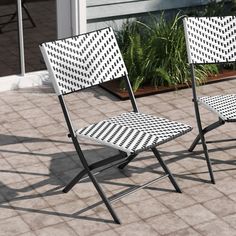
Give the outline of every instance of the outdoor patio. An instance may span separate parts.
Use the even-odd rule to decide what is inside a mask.
[[[119,201],[113,205],[122,221],[121,225],[114,224],[110,214],[101,202],[93,185],[88,180],[77,185],[67,195],[61,192],[62,188],[76,175],[81,167],[80,161],[67,135],[67,130],[58,100],[51,87],[42,88],[30,88],[0,93],[0,216],[0,236],[22,235],[27,236],[76,236],[96,235],[109,236],[122,235],[149,236],[153,235],[184,236],[188,235],[227,236],[236,235],[236,150],[235,141],[227,142],[217,142],[208,144],[210,156],[213,162],[213,167],[216,180],[216,185],[209,184],[209,175],[200,144],[194,153],[189,153],[187,149],[196,135],[196,126],[190,89],[156,95],[137,99],[138,104],[141,112],[161,116],[189,124],[194,127],[193,131],[182,137],[158,148],[183,191],[183,194],[176,193],[167,179],[157,183]],[[130,101],[121,101],[98,87],[65,97],[74,119],[80,128],[97,121],[131,109]],[[162,171],[151,152],[144,152],[122,171],[112,168],[97,178],[109,196],[152,179],[157,175],[161,175]],[[90,163],[116,153],[112,150],[86,140],[82,140],[82,147]],[[227,81],[203,86],[200,89],[201,94],[215,95],[225,93],[235,93],[236,85],[235,79]],[[207,140],[215,140],[236,138],[236,124],[227,124],[207,135]],[[202,110],[202,119],[206,125],[218,118],[206,110]]]

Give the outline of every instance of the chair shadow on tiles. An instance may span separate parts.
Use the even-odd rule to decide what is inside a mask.
[[[19,201],[44,198],[45,199],[52,196],[64,195],[61,190],[66,185],[66,181],[71,178],[70,174],[76,173],[81,166],[79,162],[74,162],[74,166],[70,169],[64,170],[63,158],[57,152],[52,154],[45,154],[34,152],[25,152],[9,150],[5,150],[5,152],[9,152],[21,155],[29,155],[29,158],[34,158],[34,156],[48,156],[52,158],[48,170],[48,174],[43,174],[35,172],[25,171],[19,171],[15,169],[0,169],[0,173],[6,173],[19,174],[24,177],[24,175],[34,175],[38,176],[42,175],[43,180],[35,181],[37,182],[20,188],[13,188],[2,182],[0,184],[0,193],[4,196],[6,200],[0,200],[0,208],[12,209],[12,202],[17,203]],[[128,177],[149,172],[161,175],[163,173],[158,163],[153,162],[148,168],[139,166],[138,161],[149,161],[154,158],[148,151],[145,156],[141,156],[135,160],[124,170],[119,170],[116,168],[112,168],[110,174],[100,176],[99,179],[102,184],[107,185],[107,189],[112,185],[118,188],[119,192],[114,194],[113,198],[123,194],[133,188],[137,187],[137,184],[130,181],[127,182]],[[59,210],[55,210],[36,209],[32,207],[24,207],[14,204],[14,210],[26,212],[33,212],[41,214],[54,215],[58,215],[64,217],[109,223],[113,223],[113,220],[104,219],[90,215],[82,215],[95,207],[102,205],[103,201],[98,201],[91,205],[74,212],[60,212]],[[182,150],[175,152],[168,152],[160,150],[160,152],[164,158],[169,157],[165,160],[167,164],[176,163],[181,165],[181,162],[187,160],[191,161],[193,157],[196,160],[203,160],[204,158],[200,150],[190,154],[187,150]],[[173,175],[181,181],[187,181],[206,182],[206,180],[199,178],[198,174],[208,174],[207,169],[203,172],[195,171],[195,169],[187,170],[176,173]],[[109,148],[103,148],[103,146],[97,145],[95,150],[85,150],[85,155],[92,158],[88,161],[92,161],[98,150],[102,153],[113,152],[113,149]],[[213,159],[213,164],[228,164],[234,166],[236,166],[235,160],[221,160]],[[150,186],[143,189],[145,190],[156,191],[175,192],[171,189],[165,189],[161,187]],[[70,152],[65,152],[66,158],[69,158],[75,156],[77,152],[72,151]],[[48,185],[49,186],[47,191],[40,191],[39,189]],[[218,152],[220,148],[212,148],[209,152]],[[234,148],[233,146],[224,147],[224,150],[229,150]],[[4,146],[0,144],[1,148],[0,152],[4,152]],[[83,182],[87,185],[90,181],[85,179]],[[13,142],[14,139],[9,137],[9,142],[7,143]],[[236,170],[236,167],[234,167],[227,170]],[[32,195],[31,192],[32,189],[36,191]],[[224,169],[215,171],[228,171]],[[78,192],[78,200],[81,199]],[[31,139],[34,141],[40,141],[38,140]],[[84,143],[85,146],[90,144]],[[146,172],[142,170],[146,168]],[[80,187],[78,184],[78,191]],[[97,193],[95,191],[93,196]]]

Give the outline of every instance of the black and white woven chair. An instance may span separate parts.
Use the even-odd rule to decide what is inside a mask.
[[[121,223],[109,202],[115,201],[116,199],[109,201],[98,183],[92,171],[93,170],[118,160],[117,166],[122,169],[131,161],[136,157],[139,152],[146,150],[151,149],[164,170],[165,175],[138,187],[142,188],[164,177],[168,177],[173,185],[177,192],[181,191],[174,178],[157,151],[156,146],[172,140],[188,132],[192,129],[190,126],[163,118],[159,118],[141,113],[138,110],[128,77],[127,71],[124,63],[112,29],[110,28],[105,28],[96,31],[69,38],[41,44],[40,48],[47,66],[55,90],[58,96],[65,118],[69,130],[69,134],[84,168],[64,189],[63,192],[67,192],[79,181],[87,174],[91,180],[116,223]],[[133,112],[124,113],[115,117],[110,118],[77,130],[73,127],[66,104],[63,97],[66,95],[116,78],[121,78],[125,80],[133,108]],[[91,139],[103,144],[119,150],[119,154],[101,161],[88,165],[80,146],[78,139],[81,137]]]
[[[236,61],[236,16],[227,16],[223,17],[189,17],[184,19],[184,24],[188,58],[191,68],[192,86],[194,107],[199,133],[189,149],[192,152],[201,139],[212,183],[216,183],[215,182],[207,147],[204,135],[208,132],[228,122],[236,122],[236,94],[198,97],[196,91],[195,69],[195,65],[200,64],[227,63]],[[203,106],[214,113],[218,116],[218,120],[212,124],[204,128],[202,127],[198,104],[203,105]]]

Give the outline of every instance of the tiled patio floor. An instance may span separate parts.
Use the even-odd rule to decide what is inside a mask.
[[[215,176],[217,181],[216,185],[210,184],[206,165],[199,145],[194,153],[189,153],[187,150],[196,133],[195,122],[192,106],[190,89],[137,99],[140,110],[146,113],[182,121],[193,126],[194,130],[190,133],[166,145],[162,145],[159,149],[182,189],[182,194],[175,193],[172,186],[167,179],[127,197],[114,204],[115,210],[123,221],[122,225],[115,225],[103,204],[98,204],[100,200],[91,182],[84,182],[75,186],[71,192],[64,194],[60,191],[81,168],[81,164],[67,135],[67,131],[62,113],[56,97],[51,88],[33,88],[28,89],[0,93],[0,236],[22,235],[27,236],[49,236],[100,235],[104,236],[123,235],[135,235],[148,236],[155,235],[184,236],[188,235],[227,236],[236,235],[236,150],[235,141],[227,142],[217,142],[209,145]],[[80,127],[130,109],[130,103],[126,101],[120,101],[100,88],[86,90],[79,94],[66,96],[66,100],[72,112],[72,118]],[[139,184],[161,174],[162,171],[151,152],[144,152],[123,171],[114,168],[103,174],[98,178],[106,193],[110,195]],[[81,139],[82,147],[90,163],[116,153],[116,151]],[[229,81],[201,87],[201,93],[216,94],[228,92],[235,92],[236,81]],[[206,135],[208,140],[215,140],[232,138],[236,137],[236,124],[228,124]],[[202,109],[202,117],[205,124],[212,122],[217,118]]]

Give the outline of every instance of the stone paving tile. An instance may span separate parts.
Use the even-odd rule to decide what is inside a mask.
[[[61,152],[61,150],[56,147],[58,146],[54,145],[53,146],[41,149],[33,152],[41,162],[48,162],[52,160],[55,155],[57,158],[66,157],[67,155],[65,153]]]
[[[19,141],[25,144],[26,143],[35,143],[35,142],[37,143],[41,141],[43,142],[45,139],[45,138],[38,130],[34,129],[30,128],[32,129],[26,129],[18,131],[14,131],[13,134],[17,139]]]
[[[166,103],[168,104],[164,103],[166,104],[160,103],[153,103],[149,104],[149,105],[153,111],[154,111],[158,114],[165,112],[170,111],[174,109],[173,105]]]
[[[170,110],[172,111],[164,112],[163,111],[162,116],[167,118],[171,120],[180,120],[180,119],[182,120],[189,116],[190,115],[184,112],[185,111],[177,110]]]
[[[19,120],[20,118],[21,120],[21,116],[16,112],[15,111],[11,112],[5,112],[3,116],[2,114],[0,118],[0,123],[2,124],[15,121],[15,122]]]
[[[96,190],[93,184],[89,181],[85,182],[86,181],[79,183],[73,188],[74,195],[75,194],[81,199],[85,199],[89,201],[89,197],[91,197],[97,194]]]
[[[177,180],[179,185],[184,192],[185,187],[186,188],[193,187],[193,188],[197,186],[202,184],[202,180],[198,177],[196,175],[195,170],[191,171],[187,170],[186,171],[180,172],[177,177],[178,177]]]
[[[230,178],[226,178],[218,181],[216,187],[218,190],[225,194],[227,194],[236,193],[236,179],[234,178],[228,177]]]
[[[105,231],[111,229],[109,225],[104,223],[100,221],[97,215],[92,215],[88,217],[92,220],[85,220],[87,219],[81,220],[80,219],[80,224],[78,224],[78,220],[72,220],[67,222],[70,227],[79,235],[84,236],[88,236]]]
[[[44,117],[42,116],[46,115],[41,109],[35,108],[31,108],[33,109],[22,110],[24,111],[18,111],[18,112],[23,118],[28,119],[40,117]]]
[[[168,234],[168,236],[200,236],[202,235],[193,229],[191,228],[187,228],[182,230],[181,230],[173,232],[173,233]]]
[[[55,236],[53,235],[60,236],[77,236],[78,234],[70,227],[65,223],[62,223],[55,225],[43,228],[43,229],[36,230],[35,233],[38,236]]]
[[[98,233],[93,234],[92,236],[118,236],[118,234],[113,230],[107,230],[109,231],[105,231]]]
[[[25,180],[36,179],[46,178],[50,177],[50,170],[42,163],[40,162],[29,166],[17,167],[16,166],[16,171],[21,174],[21,175]]]
[[[181,194],[177,193],[170,193],[162,195],[157,197],[158,200],[166,206],[173,211],[179,209],[187,207],[192,205],[196,203],[196,201],[191,197],[186,194],[184,190],[184,193]]]
[[[145,203],[141,202],[132,203],[127,206],[134,212],[142,219],[146,219],[152,217],[156,215],[164,214],[169,212],[169,209],[159,202],[153,198],[151,198],[145,200]]]
[[[23,102],[21,101],[13,102],[15,103],[11,104],[12,109],[15,111],[17,111],[17,112],[26,110],[35,108],[35,106],[31,101],[28,100],[24,101]],[[14,94],[13,98],[15,96]]]
[[[18,215],[17,211],[14,211],[16,210],[12,207],[4,203],[2,204],[0,204],[0,223],[1,221],[2,220],[13,217]],[[0,201],[1,203],[1,199]]]
[[[34,164],[36,164],[40,162],[40,160],[36,157],[38,156],[35,156],[29,153],[30,154],[20,154],[11,156],[6,158],[6,160],[12,165],[10,166],[14,166],[15,168],[29,165],[30,166]]]
[[[205,166],[203,167],[198,168],[196,172],[196,174],[197,178],[202,180],[202,182],[211,183],[210,181],[210,177],[206,162],[205,161]],[[218,182],[225,178],[227,178],[229,176],[226,171],[221,171],[216,167],[213,165],[212,167],[213,169],[215,180]]]
[[[225,222],[229,223],[228,224],[236,229],[236,214],[231,214],[233,215],[229,215],[222,218]]]
[[[199,204],[197,204],[186,208],[175,211],[175,215],[176,214],[186,222],[190,225],[194,225],[199,224],[204,222],[209,221],[216,218],[216,215],[214,214],[210,211],[205,208],[201,205]]]
[[[158,216],[153,217],[146,220],[147,223],[159,233],[162,235],[168,234],[174,232],[188,227],[188,225],[176,215],[172,213],[167,213],[169,214],[165,214]]]
[[[236,230],[226,223],[221,220],[218,219],[216,220],[202,224],[193,227],[203,235],[206,236],[213,236],[217,235],[224,236],[235,236],[236,234]]]
[[[1,105],[0,114],[3,114],[13,112],[13,110],[10,106],[6,104],[7,105]]]
[[[134,235],[134,234],[138,236],[148,235],[151,236],[158,236],[159,234],[151,227],[147,224],[143,222],[136,222],[134,223],[125,225],[115,229],[119,234],[120,235],[125,236]]]
[[[131,203],[143,201],[145,202],[147,198],[148,199],[152,197],[147,191],[141,190],[139,191],[134,194],[129,195],[126,197],[121,199],[122,203],[129,205]]]
[[[41,116],[43,117],[39,117],[29,118],[27,119],[32,126],[36,128],[48,125],[55,123],[56,123],[56,120],[53,118],[45,114],[46,115]]]
[[[214,187],[210,185],[202,185],[198,186],[195,186],[197,187],[185,189],[185,193],[189,194],[190,196],[198,202],[204,202],[213,199],[218,198],[223,196],[224,195],[220,192]]]
[[[42,133],[44,136],[53,135],[54,135],[67,132],[67,129],[63,126],[57,123],[58,124],[51,124],[46,126],[40,127],[38,127],[38,131]]]
[[[225,196],[218,198],[204,203],[203,205],[212,212],[218,216],[221,217],[236,213],[236,203],[227,197]]]
[[[32,129],[33,127],[27,120],[21,119],[16,122],[14,121],[11,122],[5,123],[2,125],[7,129],[13,132],[16,131],[28,129]]]
[[[9,186],[5,187],[5,189],[1,189],[1,191],[5,198],[9,202],[7,206],[10,206],[6,209],[12,209],[9,207],[11,207],[21,214],[24,214],[31,211],[36,211],[44,208],[49,207],[49,205],[36,191],[29,187],[24,183],[16,183],[18,184],[13,184]]]
[[[24,222],[28,224],[32,230],[36,230],[47,227],[48,226],[57,224],[63,222],[63,219],[59,216],[56,213],[52,208],[45,208],[40,211],[36,212],[38,211],[27,213],[22,215],[22,220],[23,218]]]
[[[59,204],[76,200],[79,197],[72,191],[70,191],[70,192],[66,194],[64,193],[60,190],[47,194],[41,194],[43,195],[43,199],[47,201],[48,202],[50,206],[55,206]]]
[[[22,233],[26,233],[26,232],[30,231],[30,227],[23,221],[21,217],[17,216],[16,216],[3,220],[0,221],[0,236],[13,236],[18,235]]]
[[[0,171],[0,186],[3,185],[7,185],[12,183],[24,181],[23,180],[22,176],[17,172],[17,171],[9,169],[5,169],[4,171],[4,169]]]
[[[116,225],[103,203],[99,204],[100,198],[90,181],[86,181],[75,186],[71,192],[65,194],[61,192],[63,188],[81,169],[81,163],[67,135],[68,131],[56,95],[51,91],[38,88],[0,93],[1,111],[6,108],[6,118],[0,118],[0,176],[0,226],[6,221],[13,222],[22,222],[22,230],[16,234],[25,236],[58,235],[146,235],[160,235],[177,236],[214,235],[219,232],[223,235],[235,235],[235,213],[236,191],[235,150],[234,143],[229,142],[209,144],[209,153],[213,163],[214,174],[217,180],[216,185],[209,184],[209,175],[200,144],[193,153],[189,153],[187,149],[197,133],[195,119],[192,110],[191,93],[190,89],[137,99],[142,110],[154,115],[167,117],[191,124],[195,127],[192,132],[172,142],[159,146],[160,152],[164,160],[175,176],[178,183],[183,191],[183,194],[176,193],[169,179],[165,179],[119,201],[112,204],[117,214],[122,221],[122,225]],[[123,111],[130,110],[130,101],[117,101],[119,100],[98,88],[65,97],[77,126],[82,127]],[[98,179],[107,195],[110,196],[164,173],[150,151],[139,155],[128,167],[121,171],[114,168],[101,175]],[[115,150],[98,145],[85,139],[81,139],[81,146],[89,163],[117,154]],[[235,125],[228,125],[213,132],[207,136],[207,140],[233,137],[236,132]],[[12,230],[9,226],[0,227],[0,232],[5,230],[4,236],[15,235],[15,226],[12,222]],[[202,108],[204,116],[204,125],[216,118]],[[203,89],[203,93],[209,92],[213,93],[220,92],[220,88],[209,88]],[[92,113],[83,113],[94,108]],[[77,99],[81,99],[81,103],[77,103]]]
[[[7,157],[12,156],[17,154],[21,155],[19,154],[25,154],[29,153],[29,149],[26,148],[25,145],[19,142],[17,143],[14,141],[12,144],[11,134],[10,136],[10,141],[8,140],[8,136],[5,136],[5,138],[6,138],[8,143],[7,143],[4,145],[0,147],[1,152],[2,156]]]
[[[236,193],[234,193],[229,195],[228,196],[228,197],[236,202]]]
[[[113,206],[122,224],[122,225],[114,224],[114,223],[109,212],[108,213],[107,209],[103,208],[103,211],[101,211],[98,213],[99,217],[105,220],[113,221],[108,225],[112,228],[118,228],[123,225],[128,224],[135,222],[137,222],[141,220],[141,219],[135,212],[130,209],[128,205],[122,206],[119,205],[119,203],[115,205],[113,203]]]
[[[21,236],[38,236],[32,231],[30,232],[25,233],[18,235]]]
[[[95,213],[94,209],[91,209],[82,199],[78,199],[78,200],[68,202],[60,204],[53,206],[53,210],[54,208],[56,213],[57,214],[65,221],[69,221],[74,219],[78,219],[78,221],[81,217],[83,219],[84,216],[87,216],[95,214]]]

